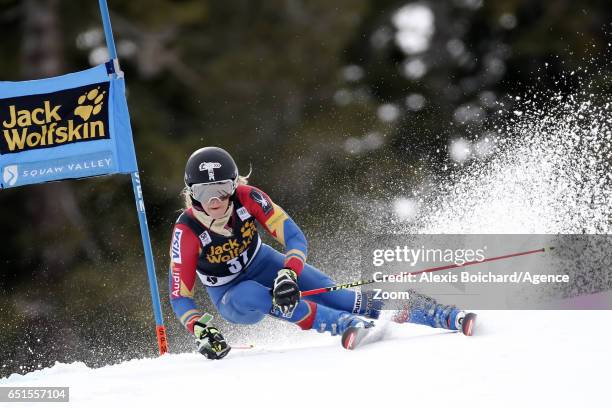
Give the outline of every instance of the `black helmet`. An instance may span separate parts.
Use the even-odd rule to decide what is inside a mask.
[[[238,177],[238,169],[234,160],[228,152],[218,147],[204,147],[194,152],[189,158],[186,165],[184,178],[185,184],[189,187],[194,184],[207,183],[217,183],[222,181],[231,180],[236,182]]]

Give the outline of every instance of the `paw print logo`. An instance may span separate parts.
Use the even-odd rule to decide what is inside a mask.
[[[99,88],[91,90],[78,98],[78,104],[80,105],[75,108],[74,114],[81,117],[83,121],[87,121],[92,115],[97,115],[102,110],[104,94],[107,92],[105,91],[100,94]]]
[[[245,224],[241,229],[242,237],[246,239],[251,238],[254,236],[255,224],[251,221],[249,221],[245,223]]]

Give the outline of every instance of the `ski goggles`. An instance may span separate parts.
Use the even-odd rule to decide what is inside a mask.
[[[234,180],[228,180],[220,182],[194,184],[188,188],[193,198],[202,204],[207,204],[214,199],[222,200],[232,195],[236,188],[236,184]]]

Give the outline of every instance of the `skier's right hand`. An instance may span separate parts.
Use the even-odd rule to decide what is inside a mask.
[[[209,359],[221,359],[227,355],[231,349],[218,329],[208,326],[200,321],[194,322],[194,334],[196,338],[196,343],[199,352]],[[202,321],[205,317],[207,321],[211,319],[206,315],[201,319]]]

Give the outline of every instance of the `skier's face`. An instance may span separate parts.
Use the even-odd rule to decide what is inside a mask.
[[[224,215],[228,208],[229,202],[229,195],[221,198],[213,198],[206,204],[203,207],[206,213],[213,218],[220,218]]]

